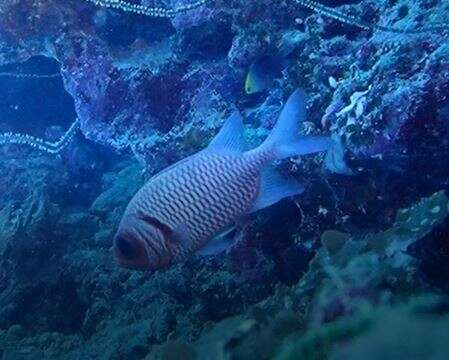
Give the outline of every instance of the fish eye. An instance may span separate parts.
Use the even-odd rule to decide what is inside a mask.
[[[116,239],[115,243],[117,247],[122,255],[128,258],[132,258],[136,253],[135,249],[129,240],[125,239],[126,238],[119,236],[121,237],[116,238]]]

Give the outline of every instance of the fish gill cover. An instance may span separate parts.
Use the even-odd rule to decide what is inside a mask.
[[[0,359],[447,359],[449,351],[447,329],[449,325],[449,226],[447,193],[449,185],[449,2],[441,0],[354,1],[319,0],[215,0],[2,0],[0,6]],[[307,117],[295,113],[283,139],[334,139],[328,152],[279,160],[269,171],[278,191],[280,181],[302,185],[304,191],[262,210],[233,219],[232,229],[211,242],[215,255],[201,256],[194,254],[155,272],[123,269],[115,263],[113,240],[129,202],[148,180],[169,166],[207,148],[228,117],[239,111],[244,124],[245,150],[257,148],[269,135],[289,97],[298,88],[304,89]],[[174,226],[157,218],[144,216],[147,226],[142,231],[147,244],[149,227],[165,247],[188,243],[192,229],[185,224]],[[236,137],[228,134],[219,144],[236,149]],[[190,197],[199,196],[201,185]]]

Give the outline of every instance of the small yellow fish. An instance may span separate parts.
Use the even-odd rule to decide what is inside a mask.
[[[272,54],[262,57],[251,64],[245,80],[245,92],[248,94],[252,94],[260,92],[272,86],[274,80],[280,76],[283,69],[288,65],[289,61],[287,58],[297,47],[305,36],[302,32],[295,30],[289,30],[284,33],[279,40],[275,50]]]
[[[274,79],[279,76],[286,62],[282,59],[277,57],[266,56],[254,62],[250,67],[246,77],[245,84],[245,92],[248,94],[252,94],[260,92],[272,86]]]

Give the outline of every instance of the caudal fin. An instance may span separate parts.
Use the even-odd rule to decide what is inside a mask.
[[[269,136],[261,146],[260,149],[272,149],[277,159],[281,159],[301,155],[324,151],[328,150],[334,142],[330,137],[303,137],[299,136],[300,127],[306,116],[305,95],[302,90],[297,89],[289,98],[283,108],[276,124]]]

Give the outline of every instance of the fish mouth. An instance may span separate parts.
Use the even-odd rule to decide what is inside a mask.
[[[150,261],[148,250],[146,244],[142,244],[141,241],[134,241],[131,245],[128,240],[124,240],[129,244],[127,245],[132,246],[132,256],[127,255],[127,251],[123,251],[125,247],[124,248],[124,244],[120,245],[120,241],[115,240],[113,250],[114,251],[115,259],[118,265],[125,268],[136,270],[153,270]]]

